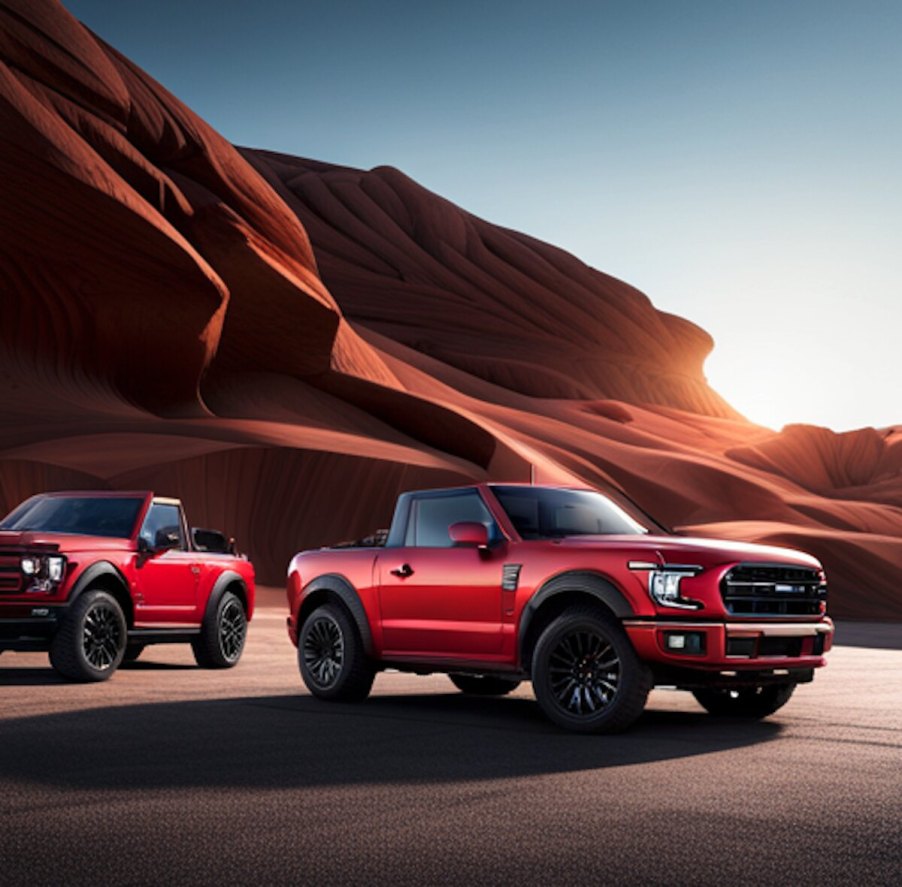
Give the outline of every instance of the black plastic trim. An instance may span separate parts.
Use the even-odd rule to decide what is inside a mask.
[[[316,591],[328,591],[336,595],[350,612],[357,626],[366,654],[371,655],[373,651],[372,635],[365,608],[352,584],[345,577],[338,574],[325,574],[310,581],[302,590],[301,603],[298,612],[298,631],[303,623],[302,613],[306,602]]]
[[[600,574],[587,571],[574,571],[560,574],[548,580],[539,587],[525,606],[520,619],[518,634],[518,648],[522,662],[524,646],[530,625],[538,610],[547,602],[558,595],[575,592],[588,594],[610,609],[617,618],[622,619],[634,617],[635,613],[625,596],[606,578]]]
[[[215,616],[216,608],[220,599],[230,585],[237,584],[241,586],[245,599],[245,607],[247,607],[247,586],[242,576],[236,572],[231,570],[224,570],[216,580],[210,593],[206,606],[203,619],[212,618]]]
[[[67,601],[71,604],[77,597],[89,588],[92,583],[102,576],[111,576],[115,578],[124,593],[130,596],[129,585],[122,573],[112,564],[107,561],[99,561],[86,568],[81,574],[68,595]]]

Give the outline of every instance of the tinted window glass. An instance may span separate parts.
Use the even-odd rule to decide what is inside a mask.
[[[184,548],[184,538],[182,530],[180,509],[174,505],[153,503],[146,517],[139,536],[153,547],[170,547],[174,541],[177,548]]]
[[[618,506],[598,492],[535,487],[515,487],[493,486],[492,489],[522,539],[540,539],[579,535],[640,534],[648,532]]]
[[[39,496],[25,502],[0,523],[0,530],[25,530],[111,537],[128,538],[133,531],[143,500],[139,498],[108,498]]]
[[[436,497],[426,497],[413,500],[407,540],[407,544],[419,547],[453,547],[448,531],[452,524],[463,521],[481,522],[488,528],[490,541],[496,537],[497,531],[490,513],[479,495],[474,490],[458,494]]]

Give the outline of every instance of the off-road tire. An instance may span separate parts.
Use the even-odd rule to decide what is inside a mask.
[[[612,617],[593,607],[572,607],[553,620],[540,635],[532,657],[532,679],[535,695],[545,715],[554,723],[566,730],[581,733],[611,733],[623,731],[632,725],[643,711],[652,682],[651,672],[639,658],[621,625]]]
[[[298,663],[302,679],[312,694],[322,699],[344,701],[361,701],[369,695],[375,676],[375,669],[365,652],[359,631],[353,620],[340,605],[324,604],[311,612],[302,625],[298,640]]]
[[[238,596],[229,590],[221,595],[212,611],[208,613],[202,624],[200,634],[190,642],[196,663],[203,668],[221,669],[234,667],[240,659],[245,645],[247,633],[247,618],[244,606]]]
[[[693,695],[700,705],[713,715],[749,719],[761,719],[775,712],[788,702],[797,686],[793,683],[737,688],[733,690],[725,689],[699,689],[693,691]]]
[[[455,686],[465,694],[479,696],[501,696],[509,694],[521,684],[520,680],[490,675],[473,675],[452,673],[447,676]]]
[[[109,679],[122,662],[127,642],[127,624],[121,606],[110,593],[100,590],[89,590],[78,597],[70,607],[51,642],[49,656],[52,667],[61,675],[69,680],[81,682],[99,682]]]

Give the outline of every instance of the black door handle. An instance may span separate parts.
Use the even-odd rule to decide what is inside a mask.
[[[409,564],[405,563],[401,567],[397,568],[391,570],[390,573],[401,578],[406,578],[413,574],[414,570],[410,566]]]

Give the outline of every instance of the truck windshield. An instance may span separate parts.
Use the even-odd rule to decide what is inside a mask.
[[[0,522],[0,530],[50,532],[97,536],[127,538],[131,535],[144,500],[140,498],[118,497],[103,498],[56,496],[37,496],[23,503]]]
[[[494,486],[490,487],[523,540],[545,539],[581,535],[635,535],[648,533],[647,529],[635,521],[622,509],[602,494],[592,491],[522,486]]]

